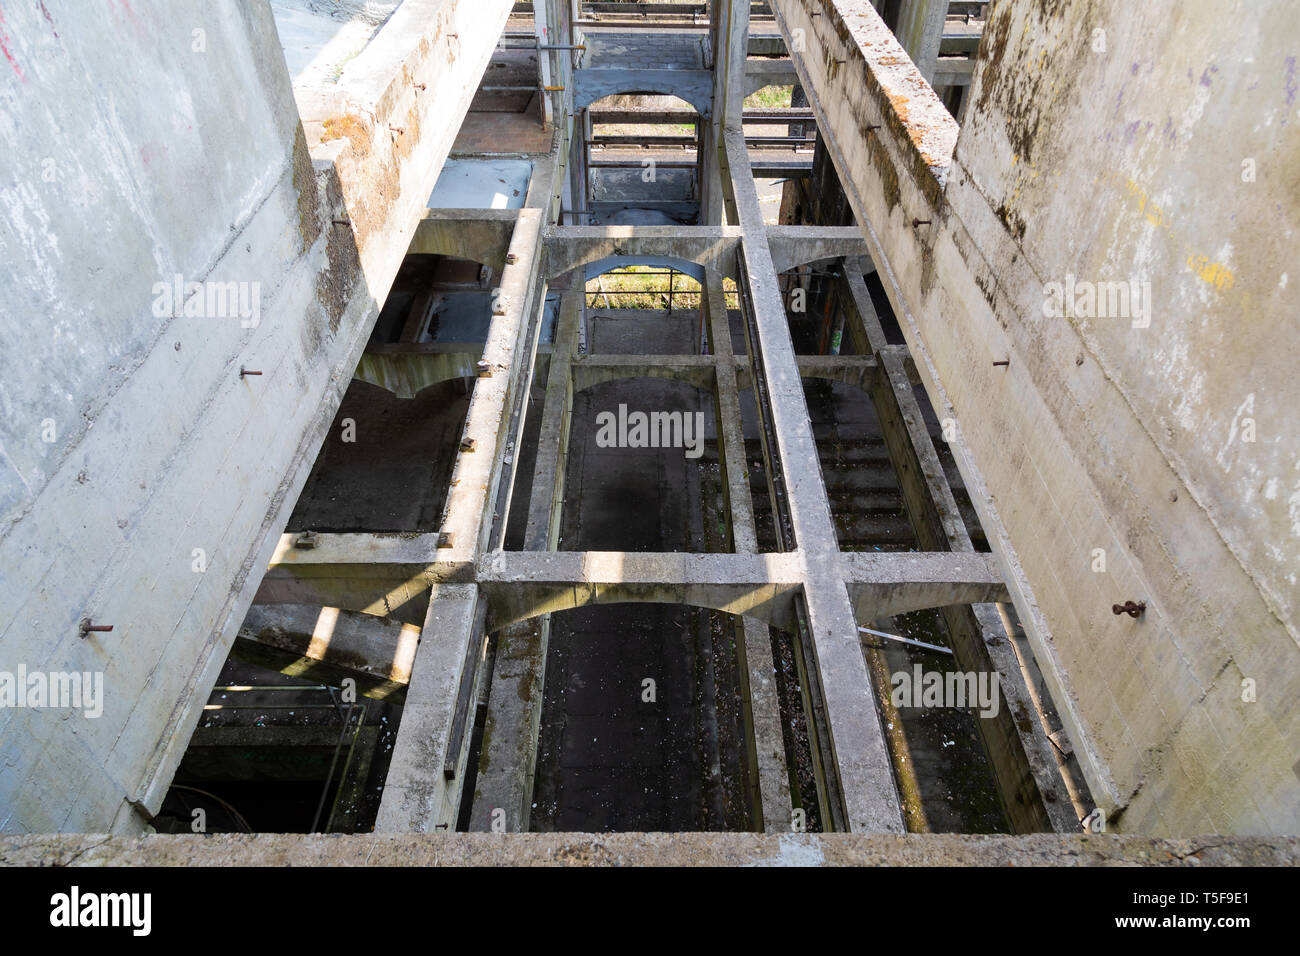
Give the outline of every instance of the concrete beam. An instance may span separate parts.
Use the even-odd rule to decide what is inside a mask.
[[[232,650],[232,657],[293,676],[337,685],[340,680],[351,677],[365,696],[402,702],[421,633],[418,626],[328,606],[302,605],[254,605],[250,608]]]
[[[814,261],[845,257],[869,257],[866,244],[857,226],[833,227],[798,225],[768,226],[767,235],[774,266],[778,274]]]
[[[742,247],[751,313],[750,353],[762,369],[764,396],[775,437],[795,539],[805,561],[805,599],[829,737],[824,743],[831,755],[848,830],[903,832],[901,809],[847,590],[838,573],[838,549],[829,504],[818,468],[804,470],[799,463],[817,462],[818,456],[756,189],[750,170],[742,129],[732,125],[722,133],[736,212],[745,236]],[[827,818],[835,820],[839,811],[831,806]]]
[[[668,866],[903,866],[987,867],[1002,866],[1153,866],[1193,868],[1247,866],[1293,867],[1300,864],[1300,837],[1261,837],[1161,839],[1110,834],[1041,834],[1021,837],[996,834],[918,834],[905,836],[857,834],[629,833],[589,834],[531,833],[484,834],[466,833],[389,835],[359,834],[271,834],[151,835],[135,839],[75,834],[0,837],[0,861],[9,866],[257,866],[346,867],[362,861],[374,866]]]
[[[718,360],[711,356],[675,355],[576,355],[571,364],[574,393],[579,392],[604,382],[630,378],[659,378],[684,382],[702,391],[713,392],[717,373]]]
[[[542,210],[520,209],[518,223],[512,235],[509,255],[514,258],[502,269],[497,311],[493,316],[482,356],[494,373],[477,379],[468,411],[461,446],[454,467],[439,532],[451,535],[448,551],[452,559],[470,559],[484,546],[491,527],[510,429],[511,410],[530,380],[540,323],[528,321],[542,300],[538,271],[543,249],[541,238]]]
[[[530,551],[553,550],[557,544],[563,505],[573,398],[574,392],[570,364],[577,350],[583,313],[583,288],[579,287],[564,294],[549,368],[528,511],[524,549]]]
[[[989,554],[847,552],[841,555],[841,562],[857,619],[865,622],[877,618],[928,608],[1007,600],[1007,591],[997,559]]]
[[[739,242],[740,232],[735,227],[685,226],[551,226],[543,231],[546,251],[542,269],[545,277],[550,278],[564,274],[583,265],[612,258],[681,260],[734,277],[734,269],[727,263]]]
[[[799,356],[798,366],[801,377],[805,379],[814,378],[840,382],[867,391],[876,378],[876,359],[869,355],[849,355],[847,356]]]
[[[692,105],[703,119],[709,117],[713,109],[713,71],[676,69],[637,69],[586,68],[574,70],[574,109],[581,109],[609,95],[632,93],[652,93],[675,96]]]
[[[933,85],[937,88],[948,86],[968,86],[972,82],[976,60],[972,58],[960,57],[946,57],[938,59],[934,73]]]
[[[408,255],[446,255],[487,264],[499,272],[504,267],[510,240],[517,218],[517,210],[474,209],[470,210],[427,209],[418,224],[407,251]]]
[[[801,589],[802,578],[797,561],[786,555],[747,555],[592,551],[586,552],[495,552],[483,557],[477,577],[491,604],[490,627],[494,629],[514,621],[591,604],[637,602],[687,604],[742,615],[753,615],[781,627],[791,627],[793,595]]]
[[[746,61],[744,69],[745,79],[745,96],[749,95],[768,86],[790,86],[798,83],[798,76],[791,61],[785,58],[751,58]]]
[[[473,713],[456,713],[472,707],[479,694],[477,684],[463,689],[462,680],[473,682],[470,670],[481,677],[481,669],[473,668],[476,657],[481,656],[485,634],[478,590],[474,585],[440,585],[434,590],[411,671],[402,717],[375,825],[375,833],[432,833],[456,828],[472,731]]]
[[[384,388],[400,398],[411,399],[424,388],[447,381],[477,377],[477,363],[483,354],[481,346],[468,347],[455,343],[451,348],[424,348],[420,346],[400,350],[368,351],[362,355],[353,376],[357,380]]]

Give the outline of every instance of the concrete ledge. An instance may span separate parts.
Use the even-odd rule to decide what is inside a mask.
[[[0,866],[312,866],[329,865],[442,866],[682,866],[1282,866],[1300,863],[1300,837],[1208,837],[1168,840],[1132,836],[1039,834],[1023,836],[933,834],[900,836],[847,834],[813,835],[679,833],[565,834],[451,834],[393,835],[154,835],[135,839],[97,835],[0,837]]]

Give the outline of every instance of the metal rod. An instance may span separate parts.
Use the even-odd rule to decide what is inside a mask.
[[[217,685],[212,688],[213,691],[239,692],[273,690],[295,690],[299,691],[314,690],[329,690],[328,685],[321,684],[289,685]]]
[[[889,639],[910,645],[952,656],[954,652],[948,648],[868,628],[860,626],[857,629],[861,632]]]
[[[341,729],[340,734],[335,746],[330,766],[327,773],[311,828],[309,832],[318,832],[318,825],[330,787],[339,755],[343,742],[346,737],[354,706],[353,702],[349,703],[349,707]]]

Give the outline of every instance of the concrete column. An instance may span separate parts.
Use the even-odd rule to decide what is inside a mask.
[[[895,30],[895,35],[926,80],[933,83],[935,74],[944,24],[950,0],[902,0]]]
[[[719,224],[723,222],[726,156],[721,129],[733,125],[739,128],[745,94],[745,69],[747,54],[749,18],[749,0],[715,0],[711,13],[713,17],[713,59],[714,77],[713,112],[706,130],[701,186],[701,224]]]
[[[534,11],[534,32],[539,45],[554,44],[564,42],[557,38],[551,38],[548,26],[550,17],[549,8],[549,0],[536,0],[533,5]],[[544,88],[552,85],[552,59],[556,52],[538,49],[539,85]],[[553,121],[553,100],[554,93],[540,92],[544,124],[549,127]]]

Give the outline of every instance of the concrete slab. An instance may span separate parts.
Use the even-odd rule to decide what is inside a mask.
[[[444,166],[428,202],[430,208],[464,209],[469,208],[500,209],[519,209],[524,207],[533,167],[532,162],[525,160],[497,159],[449,159]]]

